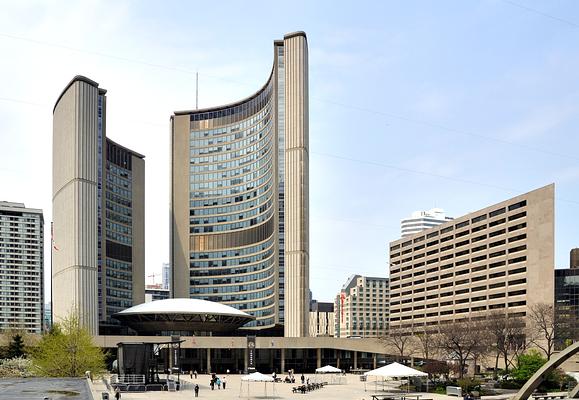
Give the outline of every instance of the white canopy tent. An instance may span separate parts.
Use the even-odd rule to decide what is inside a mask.
[[[240,392],[239,397],[243,397],[250,398],[250,383],[260,382],[264,382],[264,398],[273,398],[275,395],[275,384],[274,386],[275,381],[273,377],[259,373],[258,371],[253,373],[245,376],[241,378],[240,388]],[[268,396],[267,386],[270,382],[272,387],[271,390],[271,396]],[[243,396],[243,384],[246,383],[247,389],[245,396]]]
[[[420,377],[426,377],[429,375],[427,373],[414,369],[398,363],[394,362],[388,365],[363,373],[367,377],[372,376],[376,377],[375,383],[377,386],[378,379],[381,378],[383,382],[387,380],[393,380],[394,378],[403,379],[401,378]],[[365,385],[365,391],[366,389],[366,383]],[[427,383],[428,386],[428,380]]]
[[[341,376],[342,370],[338,368],[334,367],[330,365],[326,365],[326,366],[316,369],[316,381],[320,383],[327,380],[326,376],[329,376],[329,380],[328,384],[346,384],[345,377]]]

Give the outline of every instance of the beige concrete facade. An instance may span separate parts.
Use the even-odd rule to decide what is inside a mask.
[[[494,311],[505,312],[515,316],[524,316],[531,305],[537,303],[554,303],[554,184],[541,188],[469,214],[438,226],[390,243],[390,328],[406,328],[420,331],[427,327],[444,322],[484,315]]]
[[[336,297],[334,308],[335,325],[334,336],[342,338],[356,337],[369,338],[386,336],[388,331],[389,305],[389,293],[388,278],[372,277],[365,277],[353,274],[348,280]]]
[[[97,195],[98,175],[97,154],[98,134],[97,105],[99,92],[98,84],[87,79],[75,79],[65,90],[55,106],[53,121],[53,224],[52,269],[52,310],[54,322],[58,322],[72,313],[76,313],[85,327],[93,334],[98,333],[97,262]]]
[[[284,41],[274,41],[274,63],[271,75],[262,89],[246,99],[232,104],[208,109],[176,112],[171,119],[172,140],[171,245],[172,285],[173,297],[189,297],[221,302],[255,315],[257,320],[251,323],[255,329],[281,329],[282,324],[286,336],[307,336],[309,304],[308,125],[308,77],[307,41],[303,31],[285,36]]]
[[[117,322],[111,319],[111,315],[123,309],[144,302],[144,196],[145,184],[144,157],[106,138],[106,90],[99,88],[97,83],[85,77],[77,76],[67,86],[58,99],[54,109],[53,124],[53,217],[52,282],[53,320],[58,322],[71,314],[77,314],[83,324],[93,334],[110,332],[110,326],[120,329]]]
[[[312,337],[326,337],[324,336],[333,337],[334,336],[335,328],[335,312],[310,311],[309,316],[309,336]]]

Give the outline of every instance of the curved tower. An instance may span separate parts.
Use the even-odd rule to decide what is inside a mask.
[[[72,314],[76,315],[92,335],[121,333],[122,327],[111,315],[144,301],[144,156],[122,146],[106,137],[106,91],[95,82],[83,76],[76,76],[65,88],[57,101],[53,111],[53,196],[52,261],[52,310],[54,322],[58,322]]]
[[[307,41],[304,32],[295,32],[274,43],[274,66],[266,84],[254,95],[233,104],[201,110],[177,112],[172,116],[172,233],[173,296],[197,298],[221,302],[245,311],[257,318],[245,327],[259,329],[274,328],[283,324],[285,336],[307,336],[309,305],[308,170],[308,114]]]

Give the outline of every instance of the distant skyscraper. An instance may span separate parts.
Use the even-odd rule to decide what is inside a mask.
[[[106,90],[99,88],[96,82],[81,76],[76,76],[66,87],[56,102],[53,113],[53,231],[52,268],[53,315],[55,323],[73,312],[77,313],[83,325],[93,334],[117,333],[121,327],[110,315],[144,301],[144,157],[106,138]]]
[[[319,302],[313,299],[310,306],[309,327],[309,336],[314,337],[333,337],[334,335],[335,326],[334,303],[328,302]]]
[[[248,325],[257,329],[274,328],[283,323],[285,336],[302,337],[308,335],[309,291],[308,128],[308,53],[306,35],[302,32],[295,32],[274,43],[274,59],[272,72],[265,85],[253,95],[237,103],[201,110],[176,112],[172,117],[172,229],[171,264],[173,268],[172,289],[174,297],[192,297],[221,302],[250,313],[257,318]]]
[[[571,269],[575,269],[579,268],[579,248],[575,248],[570,251],[570,267]]]
[[[336,297],[334,308],[335,327],[334,336],[342,338],[353,337],[381,337],[386,335],[388,331],[389,307],[389,279],[380,277],[364,277],[357,274],[349,277]]]
[[[426,229],[429,229],[445,222],[452,220],[452,218],[446,216],[443,209],[438,208],[434,208],[426,211],[416,211],[411,214],[411,217],[403,219],[401,222],[401,237],[404,237],[412,235]]]
[[[169,263],[164,263],[162,266],[162,285],[163,289],[170,290],[171,272],[171,268]]]
[[[23,203],[0,202],[0,330],[15,328],[38,334],[42,332],[43,322],[44,294],[44,257],[44,223],[42,210],[26,208]]]

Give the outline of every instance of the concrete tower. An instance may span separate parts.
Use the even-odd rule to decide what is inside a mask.
[[[285,336],[308,336],[309,253],[308,176],[309,170],[308,143],[308,61],[306,35],[301,31],[284,36],[284,40],[274,41],[274,60],[272,72],[264,86],[252,96],[232,104],[207,109],[175,112],[172,118],[172,217],[171,242],[172,288],[174,297],[190,297],[222,302],[252,314],[257,318],[245,327],[257,330],[284,330]]]

